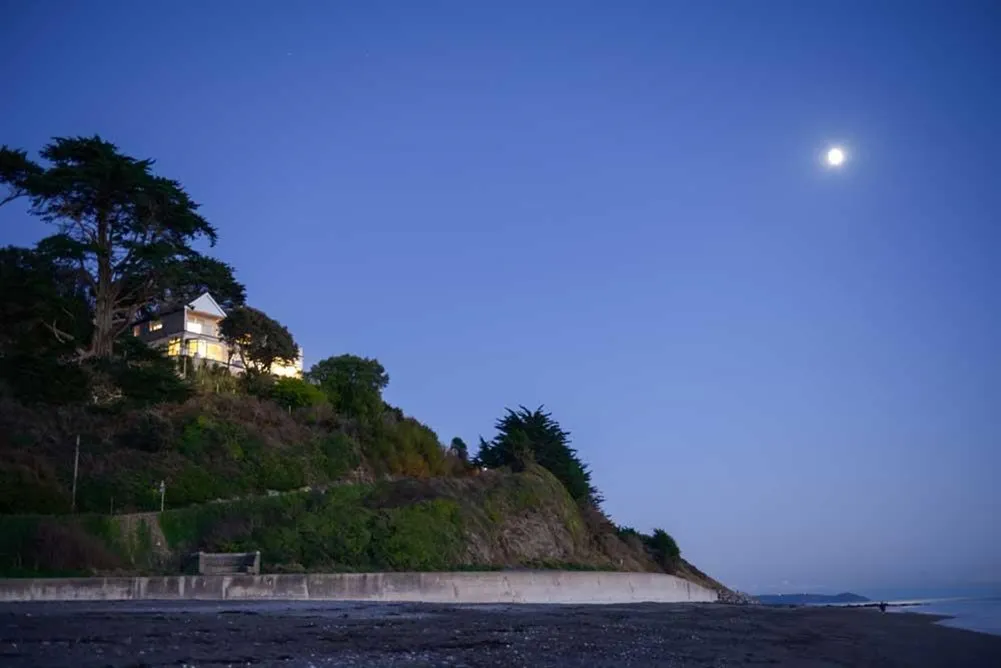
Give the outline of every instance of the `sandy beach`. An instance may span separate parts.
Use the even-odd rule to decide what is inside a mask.
[[[1001,666],[1001,637],[942,627],[931,616],[829,608],[780,608],[716,605],[540,606],[456,606],[329,603],[168,604],[148,603],[44,603],[0,606],[0,663],[9,667],[172,666],[444,666],[714,666]]]

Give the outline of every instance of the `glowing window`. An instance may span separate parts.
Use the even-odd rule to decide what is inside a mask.
[[[133,328],[133,335],[137,337],[140,336],[141,330],[141,326],[136,324]]]
[[[167,356],[179,356],[181,353],[181,342],[180,338],[173,338],[168,341],[167,350]]]
[[[222,346],[216,343],[208,343],[207,348],[206,357],[212,360],[222,362],[226,362],[226,356]]]
[[[156,320],[158,321],[153,321],[149,323],[149,328],[150,332],[155,331],[162,329],[163,325],[162,321]]]

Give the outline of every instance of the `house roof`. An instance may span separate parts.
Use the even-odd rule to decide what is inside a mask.
[[[221,318],[226,318],[226,313],[222,308],[214,299],[210,293],[206,292],[189,304],[188,307],[197,312],[215,316]]]

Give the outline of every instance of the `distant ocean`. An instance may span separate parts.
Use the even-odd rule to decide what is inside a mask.
[[[998,635],[1001,635],[1001,597],[929,600],[921,605],[904,607],[888,608],[893,612],[908,612],[948,616],[952,618],[943,620],[939,623],[948,626]]]
[[[908,589],[856,589],[858,593],[869,598],[874,602],[884,601],[891,604],[908,604],[906,605],[891,605],[887,611],[894,613],[912,613],[936,615],[950,617],[937,622],[943,625],[997,635],[1001,635],[1001,585],[975,587]]]

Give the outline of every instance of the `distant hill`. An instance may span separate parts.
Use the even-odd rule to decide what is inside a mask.
[[[802,593],[796,594],[762,595],[756,596],[757,600],[766,605],[794,605],[848,603],[861,603],[870,602],[868,598],[853,593],[846,592],[833,595]]]

